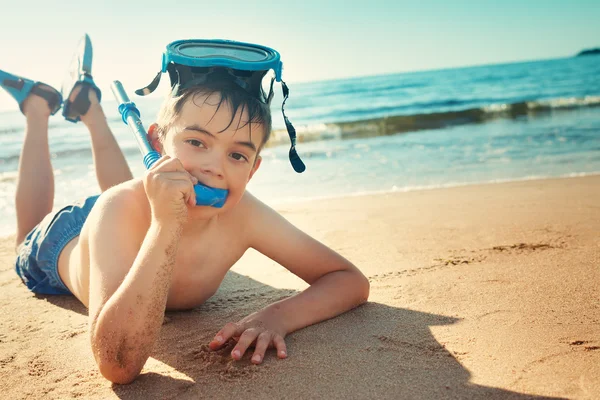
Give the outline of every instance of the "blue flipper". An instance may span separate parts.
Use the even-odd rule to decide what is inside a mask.
[[[41,82],[37,82],[8,73],[4,71],[0,70],[0,86],[4,89],[16,100],[19,105],[21,112],[23,112],[23,104],[25,100],[30,94],[34,94],[45,99],[48,103],[52,115],[54,115],[60,108],[62,104],[62,96],[57,90],[48,85]],[[46,87],[43,89],[40,87],[42,86]]]
[[[101,91],[95,84],[92,77],[92,64],[93,54],[91,40],[86,33],[80,41],[71,63],[67,77],[64,82],[62,88],[62,94],[64,98],[63,115],[65,119],[71,122],[79,122],[81,115],[87,113],[91,104],[89,97],[89,90],[95,91],[99,101],[101,100]],[[69,98],[74,89],[81,86],[81,90],[72,102]]]

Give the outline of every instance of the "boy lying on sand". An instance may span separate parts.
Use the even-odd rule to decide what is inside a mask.
[[[233,337],[237,342],[230,356],[239,361],[253,345],[252,363],[261,364],[268,347],[275,347],[279,358],[286,358],[285,336],[296,330],[338,315],[365,302],[369,293],[369,282],[357,268],[341,256],[293,226],[276,212],[246,191],[246,185],[262,164],[260,152],[269,138],[271,129],[270,98],[253,95],[226,68],[215,68],[209,78],[179,90],[164,102],[156,122],[148,128],[148,140],[163,157],[140,179],[133,179],[125,159],[110,130],[99,101],[100,94],[91,77],[91,54],[84,54],[81,72],[72,87],[62,88],[65,95],[63,115],[72,121],[81,120],[90,131],[95,169],[102,193],[52,213],[54,188],[48,141],[48,118],[60,109],[63,96],[50,86],[10,75],[0,82],[17,100],[26,119],[25,137],[19,165],[16,201],[18,227],[16,271],[31,291],[48,294],[72,294],[89,308],[89,325],[92,350],[101,374],[114,383],[129,383],[138,376],[150,354],[160,331],[166,309],[189,309],[201,304],[214,294],[227,272],[248,248],[253,248],[279,263],[311,285],[306,290],[223,327],[210,343],[210,349],[218,349]],[[229,191],[223,208],[196,206],[193,185],[197,183]],[[86,50],[92,50],[86,35]]]

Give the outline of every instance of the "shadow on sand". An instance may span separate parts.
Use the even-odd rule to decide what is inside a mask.
[[[286,338],[289,356],[287,360],[277,360],[272,349],[261,366],[251,365],[248,355],[238,362],[233,362],[229,354],[233,345],[216,352],[209,351],[206,345],[226,322],[235,321],[275,301],[293,295],[294,291],[274,288],[230,271],[216,295],[199,308],[184,312],[169,312],[151,359],[147,365],[151,365],[152,372],[144,372],[130,385],[112,385],[113,392],[121,399],[177,398],[233,398],[239,396],[254,398],[345,398],[401,399],[406,398],[484,398],[521,399],[544,398],[469,383],[470,373],[431,335],[430,326],[453,324],[456,319],[371,302],[331,320],[300,330]],[[88,312],[75,298],[66,296],[41,296],[57,306],[83,314]],[[172,376],[172,368],[178,372],[175,377],[161,374],[161,367]]]
[[[74,296],[70,295],[46,295],[44,294],[32,293],[34,297],[40,300],[44,300],[54,305],[64,309],[72,311],[84,316],[88,317],[88,311],[86,307],[78,300]]]

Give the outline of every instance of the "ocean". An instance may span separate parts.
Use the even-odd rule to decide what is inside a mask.
[[[274,133],[269,146],[263,150],[263,164],[248,186],[249,191],[271,205],[321,198],[414,190],[473,184],[556,177],[577,176],[600,173],[600,55],[549,60],[396,74],[306,83],[289,84],[291,94],[286,104],[286,113],[297,129],[299,136],[297,149],[308,169],[302,174],[294,173],[288,160],[289,141],[280,112],[281,96],[279,91],[272,102]],[[67,123],[58,115],[50,119],[50,147],[55,174],[55,208],[99,192],[93,168],[89,136],[84,125]],[[0,237],[16,232],[14,200],[18,161],[24,132],[24,118],[15,103],[15,111],[0,112]],[[103,104],[112,129],[136,177],[143,176],[144,168],[134,138],[119,116],[111,93],[103,93]],[[163,100],[159,95],[143,98],[132,95],[135,88],[126,88],[140,109],[146,127],[152,122]]]

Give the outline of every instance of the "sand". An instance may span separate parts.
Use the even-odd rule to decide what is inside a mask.
[[[541,396],[564,398],[600,398],[600,176],[529,181],[315,201],[278,207],[283,215],[354,262],[372,281],[369,303],[338,317],[287,336],[289,359],[278,361],[271,350],[262,366],[253,366],[248,359],[233,363],[227,350],[211,353],[206,346],[218,329],[272,302],[304,288],[304,283],[271,261],[251,251],[235,266],[215,296],[194,311],[168,313],[161,336],[140,377],[130,386],[111,385],[96,370],[89,346],[86,310],[73,298],[65,296],[36,296],[27,291],[14,274],[12,238],[0,240],[0,390],[4,399],[78,398],[103,399],[192,399],[267,398],[304,399],[537,398]]]

